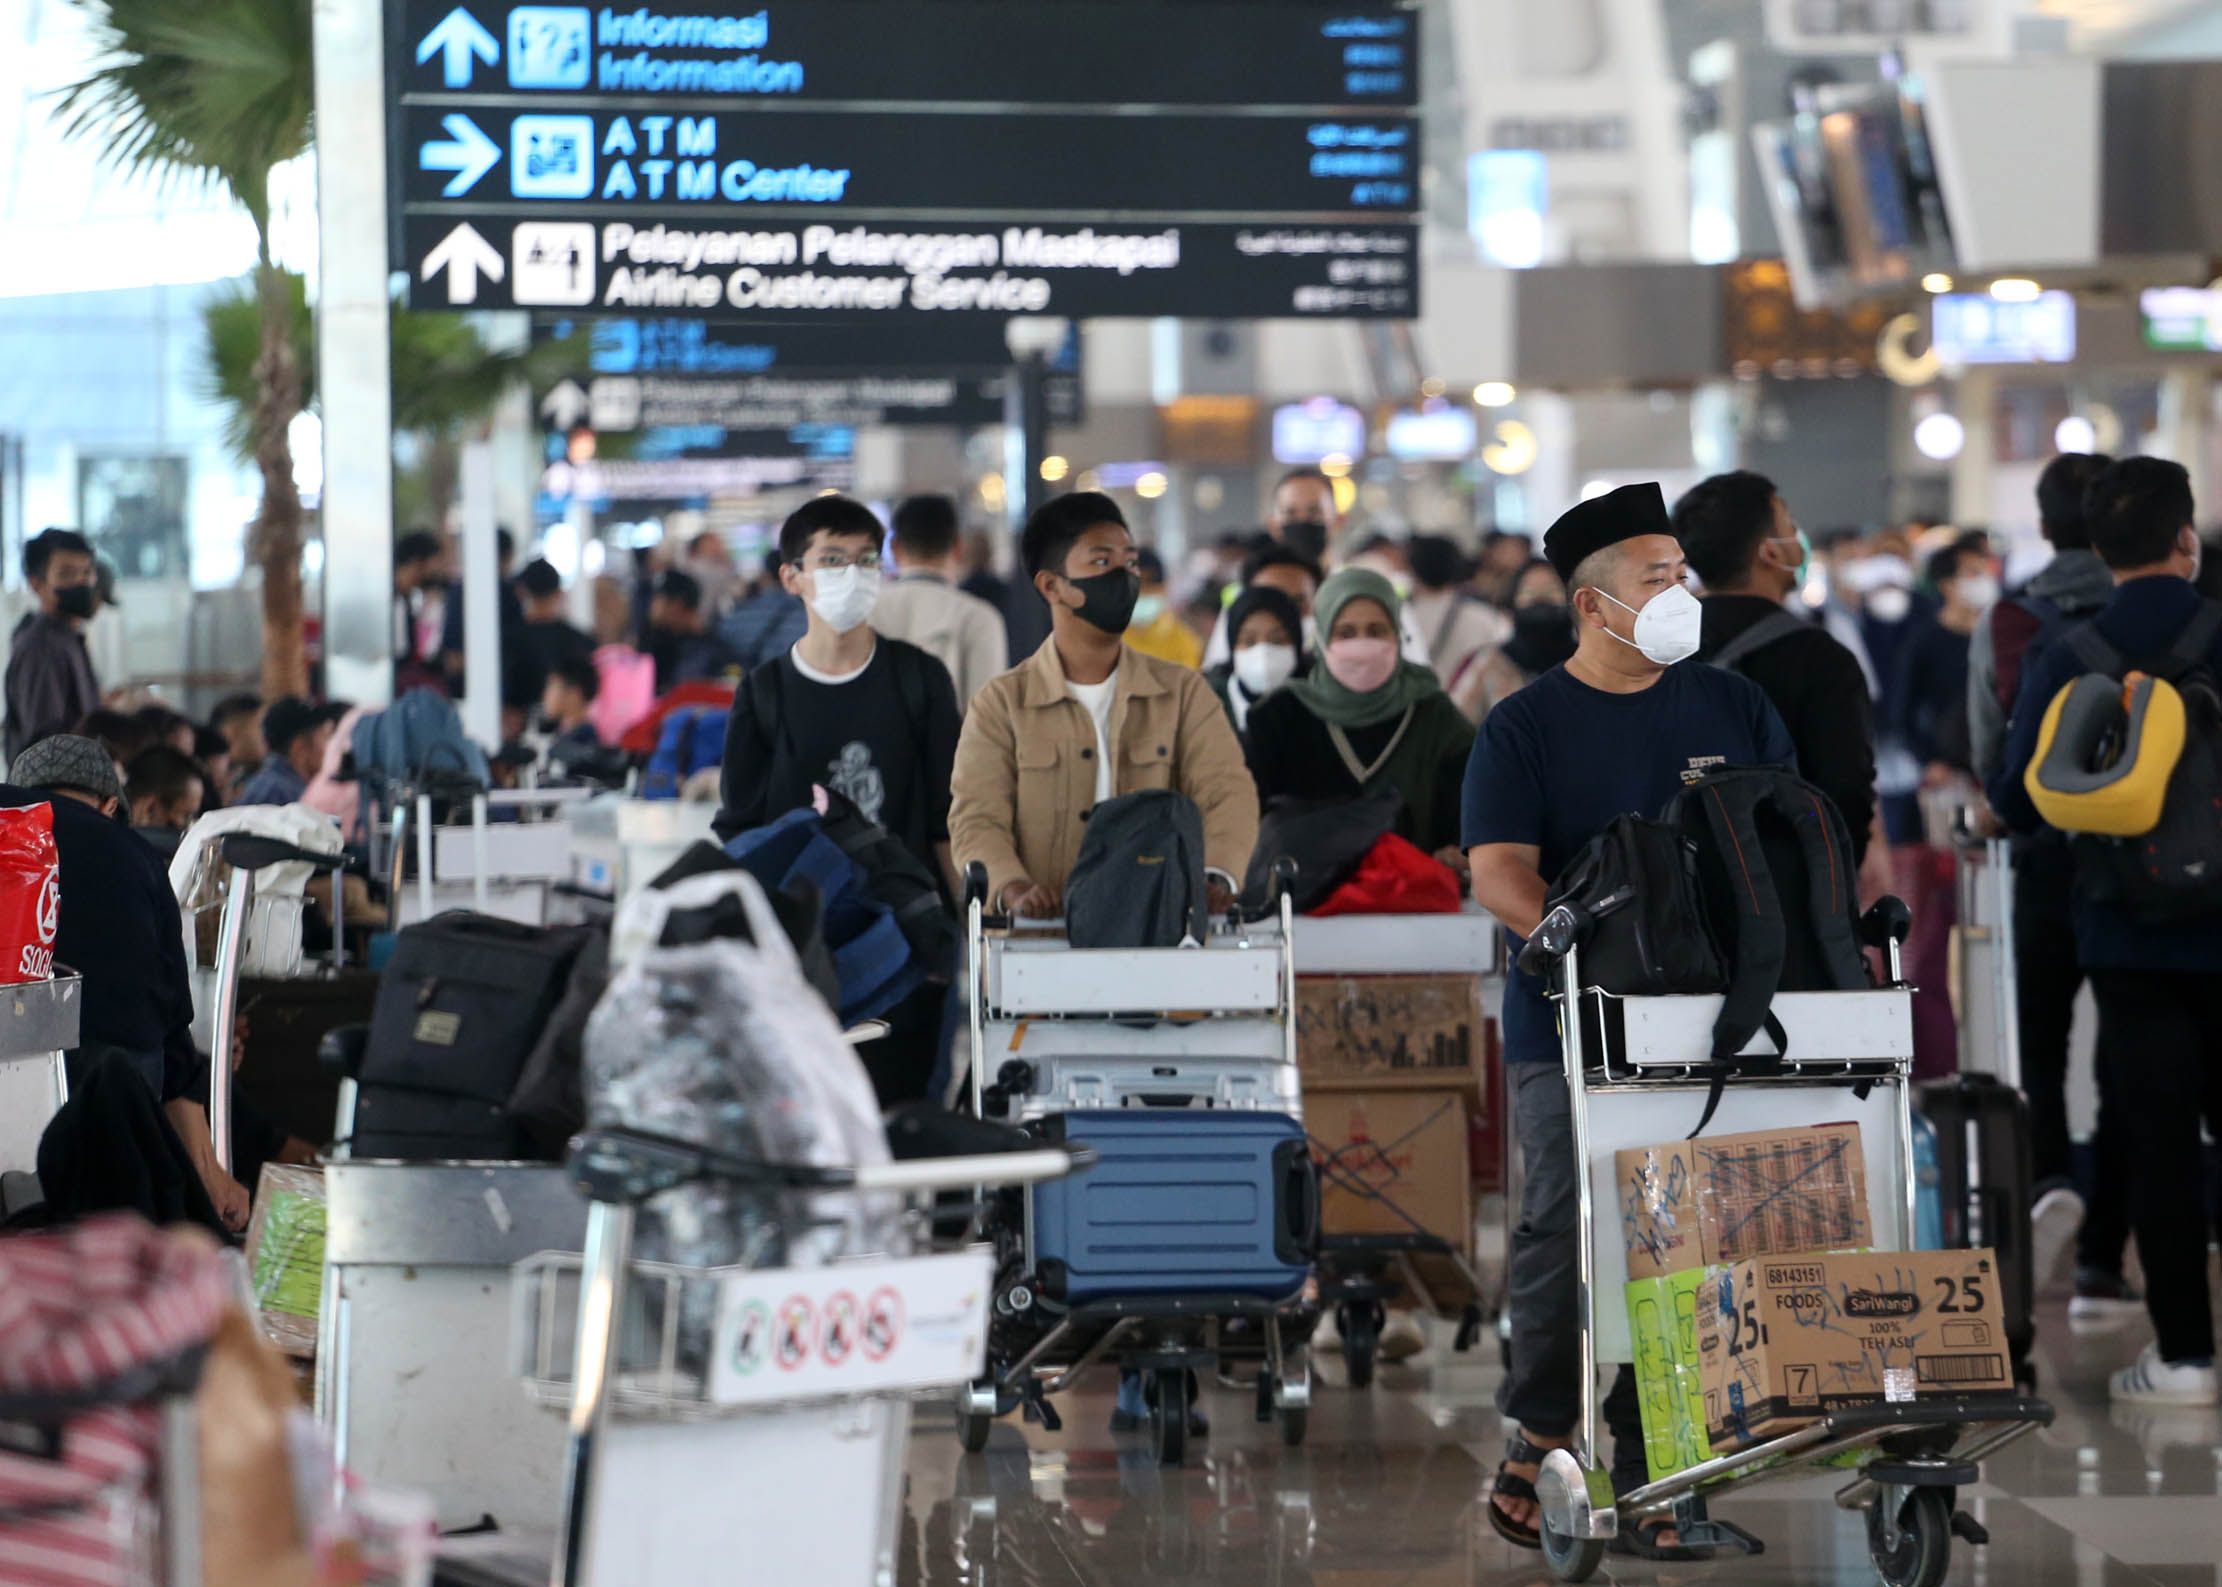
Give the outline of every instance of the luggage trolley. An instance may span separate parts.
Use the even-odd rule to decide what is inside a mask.
[[[1310,1268],[1317,1241],[1318,1189],[1305,1137],[1297,1060],[1292,906],[1284,877],[1269,914],[1217,921],[1203,945],[1169,949],[1070,949],[1057,926],[988,916],[986,870],[975,864],[966,880],[972,1110],[1056,1137],[1068,1126],[1114,1157],[1117,1144],[1147,1129],[1181,1130],[1189,1123],[1216,1180],[1247,1173],[1250,1183],[1228,1190],[1245,1204],[1274,1208],[1273,1248],[1237,1272],[1222,1225],[1192,1250],[1166,1254],[1181,1278],[1168,1283],[1162,1263],[1130,1291],[1103,1281],[1060,1295],[1036,1258],[1047,1226],[1085,1239],[1086,1197],[1127,1187],[1128,1167],[1108,1161],[1070,1197],[1006,1197],[987,1227],[999,1250],[988,1372],[961,1397],[958,1431],[968,1451],[984,1448],[993,1420],[1020,1406],[1054,1432],[1061,1424],[1049,1400],[1099,1362],[1143,1371],[1160,1460],[1177,1465],[1184,1447],[1191,1374],[1217,1371],[1224,1358],[1259,1359],[1257,1419],[1279,1421],[1286,1445],[1302,1443],[1312,1395],[1307,1342],[1318,1315]],[[1184,1145],[1171,1141],[1156,1177],[1174,1183]]]
[[[1549,1453],[1537,1480],[1545,1559],[1557,1579],[1578,1584],[1594,1573],[1624,1519],[1670,1515],[1683,1545],[1758,1553],[1758,1540],[1707,1515],[1707,1500],[1734,1487],[1855,1452],[1873,1452],[1834,1500],[1841,1509],[1865,1511],[1870,1554],[1885,1587],[1936,1587],[1945,1574],[1952,1538],[1987,1543],[1984,1528],[1955,1507],[1956,1490],[1979,1481],[1979,1461],[2053,1420],[2049,1404],[2008,1392],[1934,1396],[1840,1407],[1797,1429],[1722,1454],[1616,1497],[1599,1449],[1598,1362],[1629,1359],[1625,1311],[1597,1301],[1624,1273],[1624,1245],[1612,1222],[1615,1150],[1658,1142],[1664,1105],[1679,1099],[1694,1124],[1714,1083],[1707,1060],[1718,996],[1619,997],[1583,984],[1579,941],[1588,922],[1563,905],[1541,923],[1522,963],[1549,967],[1554,975],[1578,1177],[1581,1407],[1571,1447]],[[1888,984],[1870,991],[1777,994],[1772,1011],[1787,1034],[1782,1072],[1762,1080],[1732,1079],[1723,1087],[1715,1124],[1732,1131],[1812,1123],[1811,1092],[1822,1091],[1857,1120],[1870,1169],[1867,1190],[1873,1227],[1896,1232],[1898,1249],[1912,1248],[1915,1191],[1910,1100],[1911,991],[1901,975],[1900,950],[1910,919],[1903,903],[1886,898],[1861,923],[1862,937],[1887,953]]]
[[[513,1335],[519,1372],[533,1397],[568,1420],[562,1521],[549,1564],[507,1556],[508,1571],[478,1579],[574,1587],[670,1587],[728,1581],[743,1558],[751,1580],[893,1582],[912,1395],[952,1389],[978,1368],[988,1320],[990,1255],[980,1248],[918,1255],[862,1254],[817,1268],[689,1267],[631,1259],[637,1210],[665,1192],[700,1182],[765,1191],[792,1189],[903,1197],[912,1231],[927,1227],[926,1197],[981,1184],[1016,1187],[1058,1178],[1089,1162],[1085,1145],[1045,1146],[999,1130],[969,1130],[971,1156],[931,1156],[843,1170],[751,1161],[645,1131],[594,1129],[574,1143],[569,1172],[589,1204],[584,1255],[547,1251],[518,1264]]]

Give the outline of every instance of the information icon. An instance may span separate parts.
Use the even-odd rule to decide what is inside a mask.
[[[597,235],[595,226],[589,223],[521,222],[515,227],[512,244],[512,298],[521,307],[583,306],[593,301],[595,294],[594,254]]]
[[[512,194],[518,198],[573,199],[590,197],[594,184],[594,124],[591,116],[553,115],[521,115],[512,122],[510,145]]]
[[[527,89],[578,89],[588,86],[591,55],[591,16],[589,8],[564,6],[523,6],[510,13],[507,30],[510,86]]]

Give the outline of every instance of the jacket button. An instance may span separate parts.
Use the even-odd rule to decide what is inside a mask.
[[[1167,746],[1161,745],[1157,747],[1157,753],[1162,757],[1166,756],[1168,752]]]
[[[1083,748],[1080,753],[1082,760],[1088,760],[1093,759],[1093,748]]]

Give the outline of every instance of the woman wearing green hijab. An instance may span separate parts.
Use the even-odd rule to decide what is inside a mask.
[[[1401,660],[1399,643],[1401,603],[1389,579],[1369,569],[1352,567],[1330,576],[1313,602],[1322,662],[1251,708],[1248,725],[1248,757],[1262,807],[1278,799],[1353,800],[1393,785],[1404,800],[1399,835],[1463,872],[1458,847],[1461,785],[1475,730],[1442,689],[1431,669]]]

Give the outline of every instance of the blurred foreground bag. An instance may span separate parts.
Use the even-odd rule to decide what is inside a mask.
[[[59,914],[59,875],[51,806],[43,804],[0,810],[0,983],[9,984],[50,979]]]

